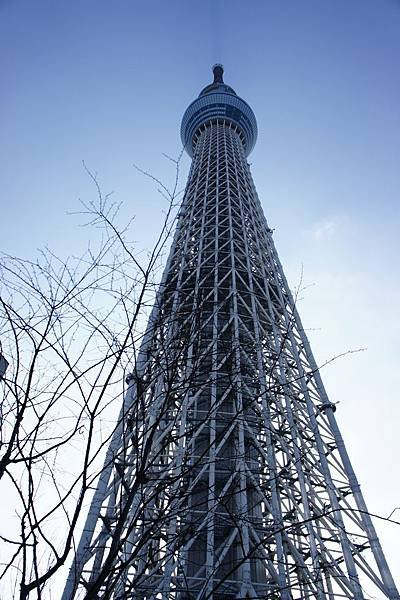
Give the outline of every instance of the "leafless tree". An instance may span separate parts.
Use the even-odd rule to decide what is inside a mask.
[[[95,175],[85,168],[94,185],[95,200],[83,203],[77,214],[96,239],[81,257],[60,258],[46,247],[34,261],[3,254],[0,263],[1,290],[0,305],[0,354],[8,357],[9,365],[2,384],[0,478],[6,505],[14,507],[14,513],[1,537],[3,547],[1,573],[9,597],[14,582],[13,597],[27,598],[32,593],[40,599],[44,587],[64,564],[71,551],[78,521],[88,501],[88,495],[102,465],[103,449],[107,446],[115,428],[115,409],[124,394],[126,374],[132,370],[148,312],[153,303],[163,258],[176,217],[179,165],[176,160],[176,175],[172,190],[157,182],[162,194],[167,200],[162,227],[152,251],[139,254],[129,237],[132,233],[132,221],[122,226],[118,225],[119,208],[110,195],[104,195]]]

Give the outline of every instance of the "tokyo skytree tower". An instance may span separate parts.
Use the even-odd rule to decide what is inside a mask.
[[[214,79],[186,109],[180,130],[184,147],[193,159],[170,254],[133,373],[129,377],[124,404],[102,469],[62,599],[220,600],[243,599],[316,600],[400,598],[381,547],[335,419],[335,405],[328,399],[280,262],[246,161],[256,142],[257,124],[251,108],[224,82],[222,65],[213,67]]]

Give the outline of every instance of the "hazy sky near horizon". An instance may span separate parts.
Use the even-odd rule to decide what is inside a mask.
[[[253,108],[259,125],[259,139],[249,159],[255,183],[291,286],[296,286],[303,271],[304,290],[299,309],[319,364],[350,349],[366,349],[337,360],[321,371],[332,400],[339,403],[336,415],[371,511],[386,516],[400,504],[399,454],[400,324],[399,242],[400,142],[400,0],[303,0],[195,1],[61,0],[0,0],[0,130],[1,250],[33,259],[39,248],[47,244],[62,256],[80,252],[87,245],[88,229],[79,227],[80,219],[66,213],[79,210],[79,198],[89,200],[96,194],[81,162],[97,173],[104,192],[114,191],[115,200],[123,202],[122,217],[136,216],[135,237],[139,248],[150,248],[160,225],[165,204],[152,183],[134,168],[134,163],[170,184],[175,172],[163,153],[176,158],[181,150],[179,126],[185,108],[211,79],[211,67],[216,61],[225,64],[225,79]],[[400,559],[398,548],[400,526],[377,524],[394,575],[400,585]],[[184,186],[189,160],[182,159],[181,181]]]

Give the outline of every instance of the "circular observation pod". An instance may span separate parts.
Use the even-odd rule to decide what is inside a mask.
[[[199,128],[209,122],[224,120],[238,126],[244,146],[247,157],[254,147],[257,137],[257,125],[254,113],[248,104],[238,96],[232,88],[223,82],[223,66],[218,64],[213,67],[214,81],[203,89],[197,99],[189,105],[183,116],[181,127],[181,138],[185,149],[192,158],[194,150],[194,138]]]

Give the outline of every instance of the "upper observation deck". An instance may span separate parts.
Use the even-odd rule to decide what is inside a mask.
[[[198,98],[191,103],[184,114],[181,126],[181,138],[184,146],[189,155],[193,156],[193,142],[196,132],[206,123],[222,119],[235,125],[240,131],[247,157],[254,147],[257,137],[257,125],[254,113],[248,104],[238,96],[234,90],[223,82],[223,66],[218,64],[213,67],[214,81],[203,89]]]

